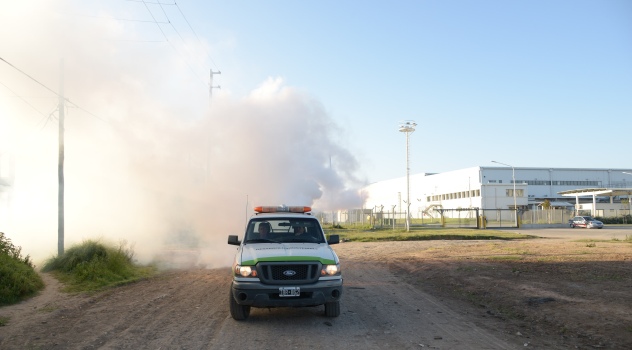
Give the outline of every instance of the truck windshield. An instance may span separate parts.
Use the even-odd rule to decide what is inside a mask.
[[[290,218],[255,218],[250,221],[246,230],[245,243],[288,243],[292,242],[313,243],[325,243],[324,235],[320,225],[316,219],[296,218],[288,217]]]

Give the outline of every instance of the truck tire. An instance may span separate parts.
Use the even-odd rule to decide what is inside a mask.
[[[340,314],[340,305],[339,301],[333,301],[335,302],[330,302],[325,304],[325,315],[328,317],[338,317]]]
[[[232,291],[229,291],[230,314],[234,320],[241,321],[245,320],[249,317],[251,307],[246,305],[241,305],[236,302],[232,294]]]

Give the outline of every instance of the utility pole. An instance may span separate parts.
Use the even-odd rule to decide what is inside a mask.
[[[63,58],[60,64],[60,79],[59,102],[58,106],[59,114],[59,147],[58,170],[58,257],[64,253],[64,174],[63,170],[64,162],[64,114],[65,110],[64,101],[64,78],[63,74],[64,68]]]
[[[221,89],[221,86],[213,86],[213,75],[216,74],[221,74],[221,71],[213,72],[211,68],[210,72],[210,76],[209,95],[209,101],[211,100],[212,96],[212,91],[214,88]]]
[[[206,168],[204,172],[204,184],[208,186],[210,176],[211,160],[211,149],[210,143],[207,138],[206,155]],[[211,68],[210,73],[209,96],[209,115],[210,113],[210,108],[212,100],[212,91],[214,88],[221,89],[221,86],[217,85],[218,86],[213,86],[213,74],[221,74],[221,71],[214,72]]]
[[[410,214],[409,216],[410,208],[410,187],[409,174],[410,170],[409,163],[409,158],[410,154],[409,147],[409,140],[410,134],[414,132],[417,125],[414,121],[407,120],[400,123],[399,130],[400,132],[404,132],[406,135],[406,185],[407,195],[405,203],[407,204],[406,217],[406,229],[408,233],[410,230]]]

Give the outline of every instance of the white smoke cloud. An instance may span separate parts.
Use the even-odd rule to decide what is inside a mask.
[[[113,20],[96,22],[68,21],[60,12],[72,9],[72,2],[58,4],[42,1],[36,6],[17,5],[0,15],[0,40],[5,48],[0,56],[56,91],[59,86],[59,59],[64,58],[64,91],[71,103],[67,104],[65,138],[65,218],[66,246],[91,238],[130,242],[143,262],[168,249],[196,248],[205,263],[212,266],[230,264],[233,251],[226,244],[227,234],[240,234],[254,205],[311,205],[317,210],[360,208],[358,165],[354,155],[343,147],[344,131],[338,128],[321,103],[303,92],[286,85],[282,78],[269,78],[244,98],[221,92],[214,95],[210,110],[204,87],[191,68],[196,62],[183,60],[183,54],[168,45],[145,47],[120,40],[143,35]],[[0,113],[3,140],[0,144],[0,157],[14,159],[11,188],[0,196],[0,229],[27,253],[39,260],[57,252],[57,124],[55,108],[58,98],[8,65],[0,61]]]

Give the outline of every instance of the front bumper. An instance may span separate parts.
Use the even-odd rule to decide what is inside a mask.
[[[238,304],[261,308],[270,307],[297,307],[322,305],[326,303],[340,300],[342,293],[342,279],[338,280],[327,280],[305,285],[297,285],[300,289],[300,296],[294,297],[279,297],[279,287],[288,287],[288,285],[269,285],[258,282],[251,282],[233,281],[231,288],[232,296]]]

